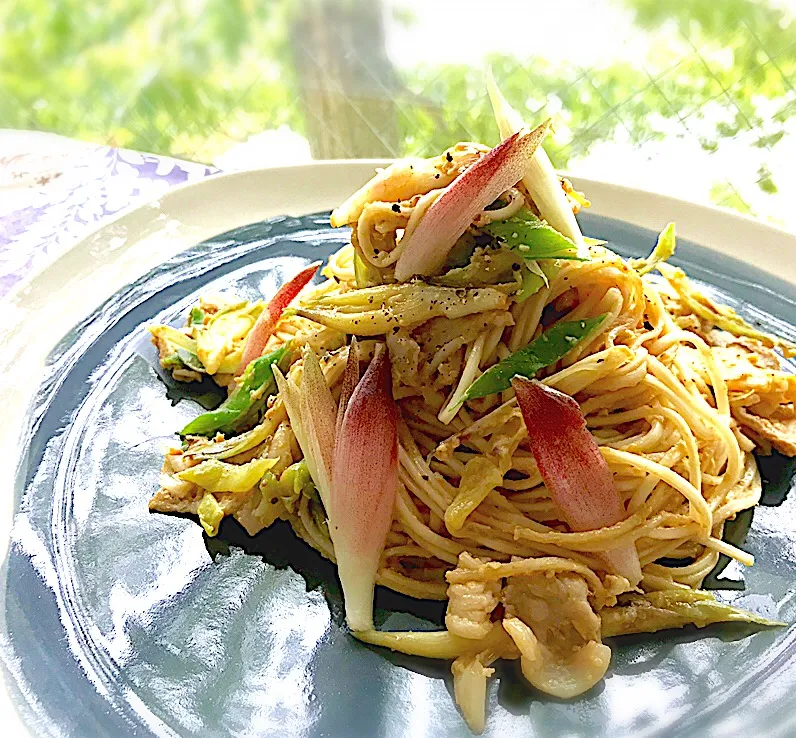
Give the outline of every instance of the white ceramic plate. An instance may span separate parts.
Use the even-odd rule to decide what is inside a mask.
[[[32,420],[24,418],[31,396],[45,375],[45,360],[57,341],[115,292],[184,249],[233,228],[281,214],[299,215],[331,209],[370,177],[379,161],[337,161],[216,176],[201,182],[173,189],[160,199],[117,216],[33,276],[5,301],[4,326],[0,333],[2,382],[0,400],[6,422],[0,425],[0,445],[7,452],[0,473],[4,490],[11,491],[19,452],[17,445],[21,429]],[[593,204],[591,212],[655,230],[674,219],[680,236],[796,284],[796,236],[741,216],[657,195],[588,180],[574,179],[575,186],[587,192]],[[22,490],[16,489],[0,507],[0,539],[5,550],[13,512]],[[15,715],[7,717],[22,731]],[[15,664],[6,662],[6,668],[13,673]],[[9,699],[0,708],[11,711]]]

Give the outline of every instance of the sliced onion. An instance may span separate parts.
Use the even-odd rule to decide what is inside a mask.
[[[531,131],[525,129],[512,135],[477,161],[458,177],[431,206],[416,228],[402,243],[402,252],[396,264],[395,276],[398,281],[405,281],[415,275],[433,275],[440,271],[450,250],[480,212],[500,195],[519,181],[525,173],[528,162],[550,129],[550,120]]]
[[[397,432],[398,410],[393,398],[390,360],[381,344],[364,375],[351,396],[343,418],[334,451],[331,499],[328,508],[331,535],[344,596],[347,623],[353,631],[373,629],[373,596],[379,562],[392,521],[398,481],[398,436]]]
[[[551,226],[580,246],[584,243],[581,231],[547,153],[542,146],[538,146],[528,164],[522,179],[541,215]],[[505,140],[525,126],[520,114],[508,103],[498,88],[491,71],[487,71],[487,89],[501,137]]]
[[[566,522],[576,531],[588,531],[610,526],[624,519],[626,513],[609,468],[586,424],[577,402],[570,396],[549,387],[538,381],[515,376],[512,382],[528,433],[531,450],[547,489]],[[628,546],[605,553],[605,557],[612,569],[635,585],[641,580],[641,570],[635,546]]]
[[[246,368],[250,362],[260,356],[278,321],[284,311],[300,292],[314,277],[321,263],[317,262],[307,267],[279,289],[266,308],[260,315],[249,333],[243,350],[241,362],[236,374],[240,375]]]

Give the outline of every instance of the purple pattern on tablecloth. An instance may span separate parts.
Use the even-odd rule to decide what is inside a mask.
[[[100,223],[131,205],[141,204],[156,197],[175,185],[199,180],[218,171],[205,165],[126,150],[97,147],[89,147],[77,165],[67,167],[53,180],[45,185],[24,191],[27,205],[8,212],[0,212],[0,297],[38,268],[61,254]]]

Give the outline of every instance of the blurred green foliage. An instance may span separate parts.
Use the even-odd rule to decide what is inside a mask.
[[[217,152],[251,132],[287,124],[301,132],[303,119],[293,106],[289,73],[279,61],[284,45],[284,10],[281,4],[241,0],[199,0],[195,2],[165,2],[150,0],[17,0],[0,4],[0,127],[48,130],[72,137],[163,153],[192,155]]]
[[[312,137],[306,92],[301,96],[290,26],[295,12],[308,12],[305,4],[281,0],[14,0],[0,4],[0,127],[48,130],[78,138],[207,161],[256,132],[283,126]],[[522,62],[499,54],[489,60],[507,97],[533,121],[552,112],[558,125],[549,153],[560,168],[601,141],[619,140],[637,144],[691,131],[706,151],[715,151],[723,140],[751,131],[760,153],[759,188],[765,192],[777,192],[767,163],[784,134],[787,119],[796,113],[796,26],[779,7],[754,0],[691,1],[623,0],[649,41],[645,58],[583,70],[565,60],[529,59]],[[448,65],[397,70],[398,85],[385,88],[396,103],[391,111],[398,137],[395,147],[371,152],[375,156],[405,153],[431,154],[462,138],[494,143],[497,135],[484,93],[482,70],[466,66]],[[405,25],[415,22],[411,14],[395,11],[392,16]],[[719,185],[714,196],[739,204]],[[378,124],[361,115],[363,126]]]

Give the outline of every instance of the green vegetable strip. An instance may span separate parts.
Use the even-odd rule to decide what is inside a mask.
[[[650,633],[669,628],[680,628],[691,623],[701,628],[715,623],[732,622],[748,623],[768,627],[784,626],[785,623],[770,620],[755,613],[749,612],[718,601],[710,594],[702,590],[679,589],[656,591],[640,595],[624,596],[625,604],[603,608],[600,612],[602,623],[602,636],[607,637],[635,633]]]
[[[514,296],[515,300],[520,304],[536,293],[544,286],[544,280],[540,275],[535,273],[525,265],[521,272],[520,290]]]
[[[282,347],[251,362],[245,371],[240,385],[218,409],[200,415],[182,429],[178,435],[196,435],[211,436],[217,432],[233,432],[239,429],[248,418],[264,404],[268,396],[274,392],[276,388],[272,365],[279,363],[289,350],[289,344]]]
[[[167,357],[162,362],[163,368],[168,369],[179,369],[185,367],[179,355],[175,352]]]
[[[647,258],[630,261],[631,265],[637,270],[640,275],[647,274],[656,268],[659,264],[664,262],[674,255],[676,246],[675,224],[671,221],[659,234],[655,247]]]
[[[573,242],[527,210],[522,210],[517,216],[501,221],[496,221],[483,227],[484,231],[497,238],[525,258],[533,260],[552,259],[587,260],[578,254],[577,247]]]
[[[463,397],[463,402],[500,392],[510,387],[512,378],[517,375],[532,378],[542,369],[557,362],[601,325],[608,316],[605,314],[594,318],[560,323],[552,327],[526,346],[487,370],[472,384]]]
[[[195,353],[194,353],[182,348],[178,348],[176,354],[183,365],[193,370],[201,373],[205,373],[205,369]]]

